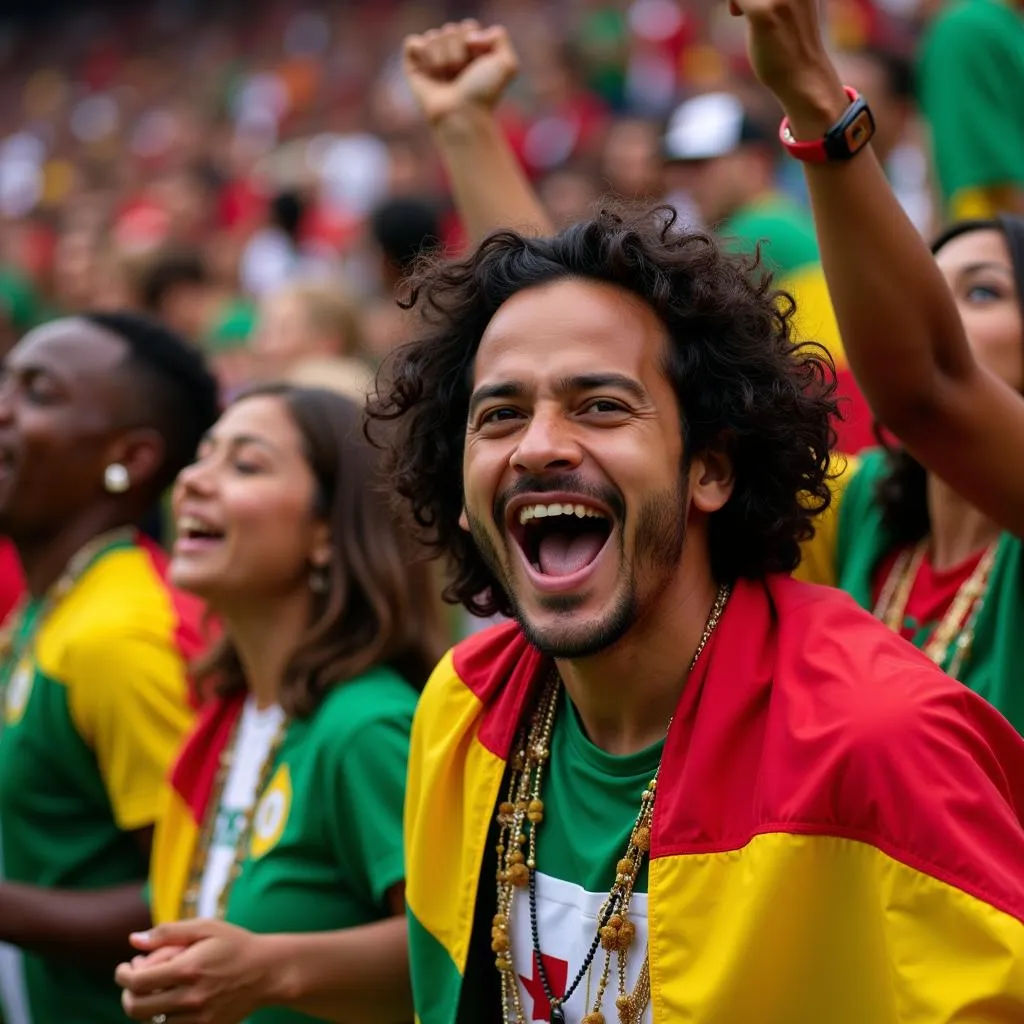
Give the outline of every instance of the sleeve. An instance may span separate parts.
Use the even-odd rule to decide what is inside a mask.
[[[837,586],[837,554],[840,516],[847,487],[857,468],[857,460],[838,454],[833,454],[831,469],[836,475],[829,483],[832,494],[831,505],[815,520],[815,534],[801,545],[801,561],[792,576],[805,582],[831,586]]]
[[[170,638],[165,642],[154,636],[113,636],[95,632],[77,642],[67,656],[66,672],[70,685],[69,700],[72,719],[85,742],[93,749],[118,827],[128,832],[154,824],[160,815],[161,804],[166,793],[165,778],[192,721],[188,700],[187,666]]]
[[[354,731],[348,743],[333,745],[329,753],[327,806],[330,811],[327,820],[328,840],[336,857],[365,886],[375,904],[383,906],[387,891],[405,878],[403,846],[403,815],[413,709],[379,718]]]
[[[1021,35],[1002,33],[989,21],[979,21],[975,4],[965,4],[937,18],[927,39],[920,64],[920,100],[923,113],[930,128],[936,166],[943,193],[949,200],[965,190],[1011,185],[1024,186],[1024,119],[1020,115],[1022,58],[1015,50]]]

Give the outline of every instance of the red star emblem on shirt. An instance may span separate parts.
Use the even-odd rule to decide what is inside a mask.
[[[541,979],[540,963],[541,962],[554,998],[560,998],[564,995],[568,978],[568,962],[542,953],[539,958],[535,951],[533,959],[533,970],[530,978],[520,974],[519,977],[526,991],[533,999],[533,1008],[532,1021],[542,1021],[546,1022],[550,1020],[550,1003]]]

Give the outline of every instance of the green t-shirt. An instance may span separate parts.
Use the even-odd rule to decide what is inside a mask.
[[[1024,692],[1020,668],[1024,661],[1024,542],[1005,532],[1000,540],[983,603],[975,623],[974,640],[958,675],[962,682],[991,703],[1024,735]],[[840,504],[836,548],[836,583],[866,609],[872,609],[875,575],[881,562],[893,552],[893,544],[884,527],[880,507],[876,499],[877,487],[887,471],[887,458],[882,450],[873,450],[860,455],[860,463],[846,487]],[[913,642],[920,647],[928,641],[935,623],[923,623]]]
[[[385,903],[388,890],[403,880],[402,818],[411,726],[417,695],[411,686],[391,670],[378,669],[335,688],[310,720],[290,722],[255,815],[249,856],[230,892],[224,919],[256,933],[331,931],[373,922],[390,915]],[[267,1009],[250,1016],[248,1024],[295,1024],[315,1019],[289,1010]]]
[[[550,757],[542,791],[546,814],[537,833],[537,907],[538,931],[548,982],[560,997],[579,971],[595,937],[599,911],[615,879],[617,862],[623,857],[641,806],[641,795],[658,768],[663,742],[631,755],[613,757],[594,745],[585,735],[576,711],[563,691],[553,731]],[[516,895],[512,917],[513,948],[527,1020],[536,1004],[532,1019],[546,1019],[547,1004],[533,952],[528,899],[525,892]],[[627,989],[631,990],[642,964],[647,935],[647,861],[645,857],[630,907],[630,918],[637,930],[627,963]],[[566,1005],[567,1019],[578,1020],[589,1009],[605,958],[601,949]],[[602,1007],[609,1020],[615,1015],[616,961],[613,957],[610,990]],[[493,886],[483,879],[482,894],[493,914]],[[495,1007],[480,1007],[480,1020],[493,1018]]]
[[[740,209],[720,225],[718,232],[729,249],[739,252],[753,252],[756,245],[762,243],[762,257],[767,267],[783,278],[805,267],[817,264],[820,258],[813,222],[808,213],[793,202],[781,196],[770,196]]]
[[[1007,0],[958,0],[937,15],[924,37],[918,69],[919,101],[931,131],[935,167],[949,219],[991,215],[994,211],[982,206],[975,190],[988,186],[1024,186],[1024,19],[1023,11]]]
[[[12,657],[0,667],[4,696],[0,744],[0,879],[41,887],[84,891],[136,882],[141,892],[148,867],[133,832],[153,825],[169,765],[191,723],[185,653],[180,647],[179,611],[165,587],[149,551],[128,541],[117,541],[100,551],[69,593],[48,611],[40,602],[28,606],[14,638]],[[124,1022],[119,993],[109,969],[88,969],[68,960],[6,950],[0,951],[0,1005],[9,1024],[48,1024],[52,1021]]]

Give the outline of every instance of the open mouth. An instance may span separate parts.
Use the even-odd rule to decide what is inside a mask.
[[[224,539],[224,531],[212,524],[196,516],[188,515],[179,518],[176,525],[178,538],[188,541],[200,543],[205,542],[216,542]]]
[[[614,523],[607,513],[587,503],[563,501],[523,504],[512,512],[511,531],[527,562],[539,574],[556,580],[575,576],[588,568],[595,562],[611,536]]]

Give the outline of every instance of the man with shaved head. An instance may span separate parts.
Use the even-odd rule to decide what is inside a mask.
[[[70,1019],[97,1022],[123,1020],[112,971],[125,952],[129,933],[148,926],[150,913],[142,895],[162,778],[192,717],[186,663],[199,648],[199,606],[167,587],[161,553],[140,535],[136,526],[188,460],[217,413],[217,388],[199,353],[153,320],[114,312],[58,320],[28,333],[4,358],[0,375],[0,533],[12,538],[24,570],[28,593],[12,615],[0,655],[0,1017],[8,1024]]]

